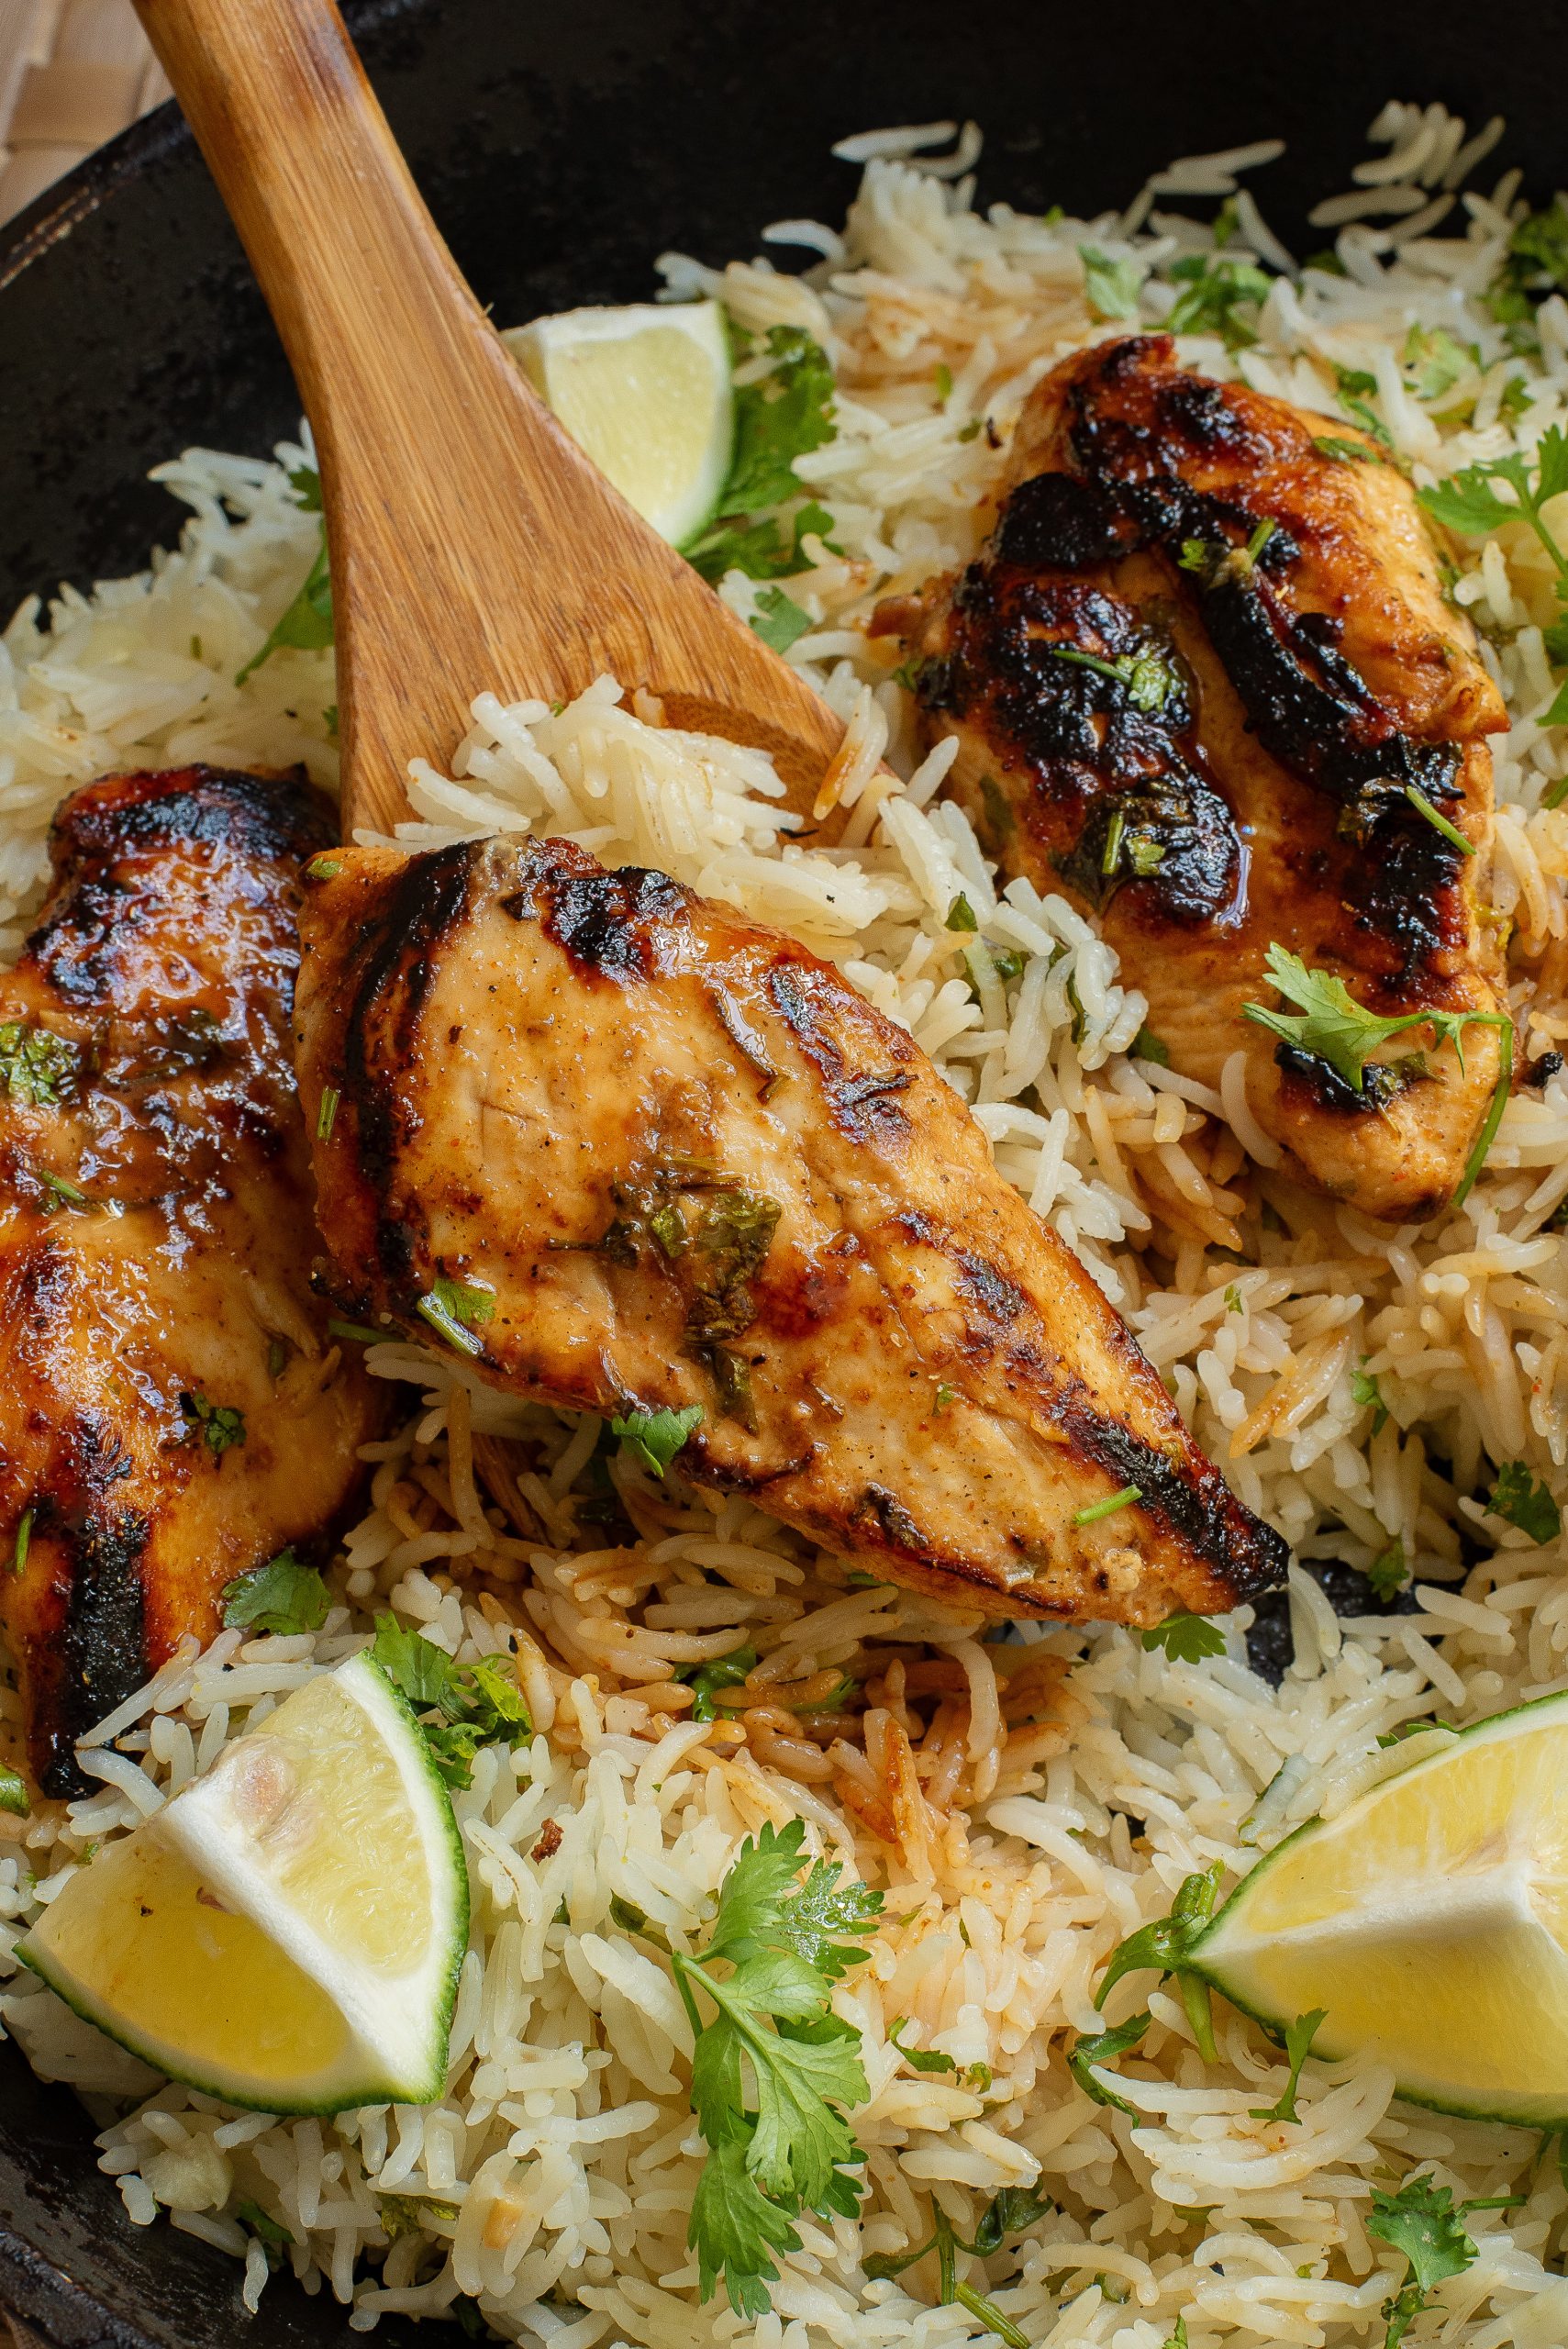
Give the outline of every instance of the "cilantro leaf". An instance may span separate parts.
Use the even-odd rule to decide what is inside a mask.
[[[1518,451],[1492,461],[1473,464],[1418,493],[1419,504],[1443,526],[1460,535],[1479,535],[1521,519],[1529,525],[1553,563],[1559,601],[1568,601],[1568,555],[1543,516],[1544,506],[1568,487],[1568,437],[1554,424],[1541,436],[1533,461]],[[1499,495],[1498,484],[1513,492],[1512,497]]]
[[[492,1320],[495,1308],[495,1297],[489,1286],[461,1283],[442,1275],[435,1277],[430,1291],[419,1298],[416,1310],[428,1323],[461,1351],[474,1356],[483,1351],[483,1341],[473,1334],[474,1329]]]
[[[391,1615],[380,1615],[370,1653],[420,1717],[420,1725],[437,1767],[450,1787],[461,1790],[471,1783],[473,1760],[480,1746],[489,1743],[518,1744],[532,1734],[531,1718],[506,1660],[491,1655],[460,1667],[438,1644],[418,1632],[405,1631]]]
[[[1174,2328],[1162,2345],[1162,2349],[1190,2349],[1184,2313],[1177,2316]]]
[[[30,1798],[25,1781],[17,1772],[5,1765],[0,1765],[0,1810],[19,1817],[27,1817],[30,1809]]]
[[[316,556],[304,582],[270,632],[261,648],[234,677],[239,686],[281,649],[321,650],[332,644],[334,637],[334,616],[326,534],[323,529]]]
[[[1151,2025],[1151,2012],[1143,2009],[1120,2025],[1095,2035],[1080,2035],[1069,2058],[1069,2067],[1079,2087],[1097,2104],[1136,2114],[1136,2109],[1106,2088],[1092,2076],[1091,2065],[1106,2065],[1138,2044]]]
[[[699,2177],[689,2221],[687,2243],[697,2253],[701,2299],[709,2299],[722,2274],[730,2305],[739,2316],[759,2318],[773,2307],[767,2287],[779,2277],[773,2252],[798,2250],[801,2240],[785,2210],[762,2192],[747,2163],[752,2131],[744,2124],[712,2146]]]
[[[1358,1408],[1370,1408],[1373,1413],[1372,1435],[1380,1433],[1389,1417],[1388,1408],[1382,1397],[1378,1378],[1365,1373],[1364,1364],[1368,1357],[1362,1356],[1362,1365],[1351,1373],[1351,1385],[1352,1400]]]
[[[1433,2286],[1467,2269],[1477,2256],[1477,2247],[1462,2225],[1462,2213],[1454,2210],[1451,2188],[1438,2187],[1429,2173],[1407,2178],[1396,2194],[1372,2188],[1372,2211],[1364,2222],[1367,2234],[1402,2252],[1407,2263],[1407,2279],[1382,2309],[1387,2326],[1385,2349],[1397,2349],[1410,2324],[1422,2310]]]
[[[1170,1067],[1170,1049],[1160,1037],[1145,1026],[1140,1028],[1129,1049],[1129,1057],[1143,1060],[1162,1067]]]
[[[702,1405],[693,1405],[677,1411],[663,1406],[654,1411],[639,1405],[623,1416],[612,1417],[609,1429],[636,1461],[662,1478],[705,1416]]]
[[[317,1631],[325,1621],[331,1604],[325,1582],[317,1569],[299,1564],[292,1548],[286,1548],[269,1561],[244,1573],[228,1584],[221,1594],[224,1626],[287,1635]]]
[[[1392,446],[1391,435],[1383,421],[1367,403],[1366,395],[1376,395],[1378,380],[1371,372],[1335,366],[1337,394],[1342,409],[1374,440],[1386,448]]]
[[[291,471],[287,477],[295,497],[295,502],[303,510],[319,512],[324,509],[319,473],[316,468],[306,465]]]
[[[1318,453],[1333,461],[1344,462],[1381,462],[1385,461],[1381,451],[1360,441],[1339,436],[1322,436],[1314,438],[1312,445]]]
[[[816,1862],[802,1887],[804,1823],[797,1820],[744,1842],[721,1887],[712,1937],[697,1954],[672,1954],[676,1982],[693,2026],[692,2104],[709,2151],[693,2206],[687,2240],[697,2254],[705,2296],[723,2274],[731,2305],[739,2313],[758,2313],[767,2303],[762,2287],[777,2274],[772,2253],[798,2246],[791,2221],[804,2210],[853,2216],[861,2192],[851,2173],[863,2159],[839,2106],[862,2102],[867,2092],[859,2031],[830,2010],[829,1985],[867,1955],[862,1943],[881,1906],[881,1895],[842,1878],[839,1865]],[[697,2002],[699,1991],[717,2011],[705,2022]],[[722,1976],[712,1970],[717,1961],[733,1968]]]
[[[954,2059],[944,2051],[934,2049],[926,2050],[906,2048],[899,2038],[899,2032],[907,2027],[909,2017],[900,2015],[889,2025],[887,2036],[889,2041],[910,2068],[920,2074],[954,2073],[958,2068]]]
[[[1092,313],[1103,321],[1137,316],[1143,273],[1138,262],[1129,258],[1113,260],[1093,245],[1081,245],[1078,250],[1084,271],[1085,297]]]
[[[54,1106],[70,1097],[74,1090],[82,1062],[81,1049],[69,1039],[48,1030],[14,1020],[0,1023],[0,1085],[10,1098],[32,1106]]]
[[[1190,1874],[1180,1886],[1168,1916],[1145,1925],[1123,1940],[1111,1954],[1095,1997],[1095,2009],[1102,2009],[1111,1988],[1126,1973],[1158,1969],[1162,1976],[1173,1973],[1200,2052],[1206,2061],[1216,2060],[1207,1984],[1184,1966],[1184,1961],[1205,1930],[1211,1916],[1225,1863],[1216,1860],[1207,1870]]]
[[[980,2218],[971,2248],[977,2256],[992,2256],[1004,2242],[1034,2227],[1057,2208],[1051,2198],[1033,2187],[1008,2187],[998,2191]]]
[[[253,2200],[242,2199],[236,2205],[235,2217],[269,2249],[280,2250],[293,2244],[296,2240],[288,2228],[273,2218]]]
[[[979,925],[977,918],[966,895],[960,893],[953,900],[947,913],[944,927],[951,932],[962,932],[977,933]]]
[[[1285,2050],[1289,2065],[1289,2075],[1284,2090],[1273,2107],[1250,2109],[1251,2117],[1263,2121],[1298,2123],[1296,2099],[1301,2072],[1318,2031],[1326,2018],[1327,2009],[1318,2009],[1297,2017],[1286,2031]]]
[[[1423,1025],[1430,1029],[1437,1044],[1452,1041],[1463,1069],[1462,1032],[1470,1025],[1492,1026],[1504,1032],[1504,1045],[1499,1053],[1499,1078],[1491,1107],[1453,1203],[1462,1204],[1478,1174],[1507,1101],[1512,1074],[1512,1023],[1506,1013],[1451,1012],[1435,1006],[1388,1017],[1375,1015],[1353,998],[1338,974],[1309,968],[1293,952],[1273,941],[1265,962],[1270,981],[1284,998],[1299,1008],[1296,1013],[1277,1012],[1248,1001],[1242,1015],[1265,1028],[1292,1048],[1322,1059],[1354,1092],[1367,1092],[1366,1067],[1373,1052],[1397,1034]]]
[[[458,1668],[450,1654],[419,1631],[405,1630],[392,1615],[378,1615],[371,1655],[417,1711],[439,1704],[458,1676]]]
[[[735,436],[729,470],[713,520],[681,550],[696,570],[715,584],[731,568],[761,580],[787,575],[804,567],[802,540],[810,531],[825,538],[833,526],[831,515],[813,500],[793,518],[793,542],[782,539],[777,520],[768,512],[805,495],[794,461],[836,438],[833,372],[823,349],[800,328],[782,326],[771,329],[766,341],[773,364],[760,382],[740,387],[735,397]],[[750,518],[765,512],[770,518],[760,522]]]
[[[716,1696],[720,1689],[742,1685],[759,1662],[756,1649],[747,1644],[705,1664],[685,1668],[677,1676],[694,1688],[695,1698],[691,1719],[707,1721],[717,1718]]]
[[[1267,298],[1272,284],[1265,273],[1250,261],[1190,255],[1172,264],[1169,275],[1184,285],[1164,324],[1170,333],[1216,334],[1231,352],[1250,346],[1259,340],[1255,324],[1239,315],[1243,308],[1254,309]]]
[[[1146,1651],[1162,1648],[1172,1661],[1197,1662],[1206,1657],[1226,1653],[1226,1642],[1223,1632],[1207,1617],[1177,1611],[1158,1624],[1141,1631],[1141,1642]]]
[[[1402,1536],[1396,1536],[1373,1559],[1365,1571],[1367,1579],[1379,1601],[1385,1606],[1390,1604],[1410,1579],[1410,1572]]]
[[[218,1460],[232,1446],[243,1443],[246,1439],[246,1417],[238,1408],[215,1405],[201,1391],[181,1392],[179,1398],[180,1407],[194,1433],[198,1430],[208,1449]]]
[[[749,624],[769,647],[781,654],[816,625],[799,605],[780,587],[770,586],[758,595]]]
[[[1525,1463],[1517,1461],[1502,1464],[1487,1505],[1491,1512],[1525,1532],[1538,1545],[1555,1539],[1562,1530],[1562,1513],[1558,1503],[1544,1483],[1536,1483]]]

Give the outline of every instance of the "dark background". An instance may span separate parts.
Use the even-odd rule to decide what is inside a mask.
[[[1015,6],[985,13],[951,0],[370,0],[350,12],[376,85],[435,215],[478,293],[507,322],[587,302],[648,296],[655,253],[673,245],[715,263],[752,252],[759,228],[779,217],[841,217],[857,174],[828,153],[834,139],[873,126],[973,115],[986,132],[981,197],[1089,213],[1128,201],[1149,171],[1178,155],[1282,135],[1287,155],[1248,180],[1274,229],[1300,253],[1329,241],[1304,223],[1310,204],[1342,186],[1386,97],[1445,101],[1475,128],[1495,110],[1509,117],[1508,135],[1480,177],[1518,161],[1538,201],[1564,179],[1558,90],[1568,11],[1501,0],[1483,7],[1382,0],[1354,12],[1236,6]],[[189,442],[260,452],[294,428],[299,412],[279,348],[204,169],[172,107],[128,133],[0,234],[0,624],[24,593],[139,569],[181,516],[145,472]],[[333,2305],[274,2284],[254,2321],[240,2307],[235,2264],[168,2228],[132,2230],[115,2188],[94,2168],[89,2121],[68,2092],[39,2087],[11,2048],[0,2046],[0,2300],[68,2348],[288,2349],[353,2340]],[[415,2330],[387,2323],[373,2339],[405,2349]],[[462,2337],[451,2327],[424,2327],[426,2349]]]

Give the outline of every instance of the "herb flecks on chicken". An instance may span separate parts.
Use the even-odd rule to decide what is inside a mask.
[[[289,1051],[298,864],[332,837],[330,808],[303,783],[195,768],[99,781],[64,802],[54,821],[54,888],[16,969],[0,975],[0,1341],[7,1369],[0,1401],[0,1620],[21,1671],[34,1771],[49,1794],[84,1791],[72,1742],[148,1677],[188,1632],[212,1637],[221,1592],[240,1575],[323,1531],[350,1497],[377,1412],[355,1348],[339,1350],[308,1284],[316,1242],[309,1165]]]
[[[1324,419],[1236,384],[1218,384],[1179,368],[1168,336],[1101,343],[1062,363],[1035,390],[1019,421],[994,536],[976,563],[878,617],[909,648],[929,729],[961,740],[950,785],[1006,873],[1071,892],[1096,912],[1177,1071],[1215,1085],[1229,1055],[1244,1052],[1251,1110],[1303,1179],[1377,1216],[1412,1220],[1439,1208],[1461,1183],[1503,1070],[1499,948],[1478,902],[1492,826],[1491,734],[1507,722],[1465,618],[1443,601],[1439,562],[1410,487],[1373,440],[1323,433]],[[1267,994],[1271,947],[1341,978],[1373,1014],[1394,1019],[1421,1009],[1490,1019],[1459,1055],[1447,1041],[1389,1084],[1357,1090],[1246,1019],[1244,1004]]]
[[[621,1429],[678,1423],[680,1474],[738,1493],[871,1571],[995,1613],[1160,1620],[1175,1609],[1221,1609],[1275,1576],[1284,1553],[1195,1450],[1165,1391],[1094,1282],[997,1174],[980,1130],[909,1038],[804,948],[651,872],[606,872],[573,845],[468,843],[418,856],[349,849],[306,891],[298,1034],[306,1110],[329,1088],[340,1098],[315,1160],[340,1303],[358,1318],[388,1312],[411,1330],[439,1281],[481,1287],[493,1310],[463,1327],[462,1351],[480,1375],[510,1390],[611,1417]]]

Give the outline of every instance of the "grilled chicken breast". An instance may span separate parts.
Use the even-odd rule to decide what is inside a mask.
[[[53,829],[54,890],[17,969],[0,974],[0,1620],[22,1675],[34,1771],[47,1793],[83,1791],[72,1741],[150,1675],[187,1631],[214,1633],[217,1594],[239,1572],[321,1532],[352,1495],[358,1445],[374,1432],[378,1411],[362,1369],[333,1345],[308,1277],[315,1254],[311,1177],[290,1052],[298,863],[332,837],[331,809],[304,784],[195,768],[96,782],[64,803]]]
[[[995,1613],[1157,1621],[1173,1609],[1227,1609],[1283,1568],[1284,1544],[1245,1511],[1200,1453],[1131,1337],[1084,1271],[995,1171],[983,1135],[910,1039],[802,947],[651,872],[608,872],[572,844],[488,841],[406,858],[390,850],[339,851],[306,889],[297,1029],[301,1085],[315,1144],[321,1220],[344,1308],[447,1337],[492,1384],[558,1405],[611,1414],[692,1412],[682,1472],[758,1504],[873,1573]]]
[[[1501,1008],[1498,933],[1480,922],[1477,888],[1493,828],[1490,734],[1507,721],[1465,618],[1443,600],[1437,558],[1407,483],[1363,434],[1234,384],[1215,384],[1179,368],[1168,336],[1099,344],[1059,366],[1031,395],[1011,451],[998,523],[984,554],[962,573],[876,616],[918,659],[917,691],[933,733],[956,732],[962,747],[949,783],[1004,868],[1096,911],[1177,1070],[1214,1085],[1230,1054],[1244,1051],[1250,1108],[1299,1177],[1374,1216],[1413,1221],[1440,1208],[1459,1181],[1499,1075],[1497,1029],[1466,1030],[1462,1070],[1451,1044],[1351,1086],[1328,1063],[1244,1018],[1244,1003],[1280,1008],[1264,966],[1271,941],[1344,980],[1361,1004],[1387,1017],[1425,1006],[1494,1014]]]

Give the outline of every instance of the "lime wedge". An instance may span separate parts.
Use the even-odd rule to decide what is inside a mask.
[[[1277,2033],[1312,2008],[1327,2009],[1312,2052],[1329,2060],[1358,2054],[1391,2066],[1402,2096],[1448,2111],[1553,2130],[1568,2124],[1568,1695],[1541,1698],[1446,1738],[1440,1750],[1366,1792],[1330,1822],[1310,1821],[1286,1839],[1241,1882],[1184,1962]]]
[[[503,339],[562,424],[633,507],[671,544],[684,544],[706,522],[717,507],[729,465],[733,431],[733,400],[728,338],[721,306],[708,301],[686,305],[589,307],[539,319],[505,334]]]
[[[468,1883],[450,1798],[412,1713],[379,1668],[363,1654],[307,1682],[157,1815],[72,1876],[16,1952],[80,2014],[161,2072],[233,2103],[276,2112],[330,2112],[368,2103],[430,2101],[443,2092],[452,2001],[467,1934]]]

